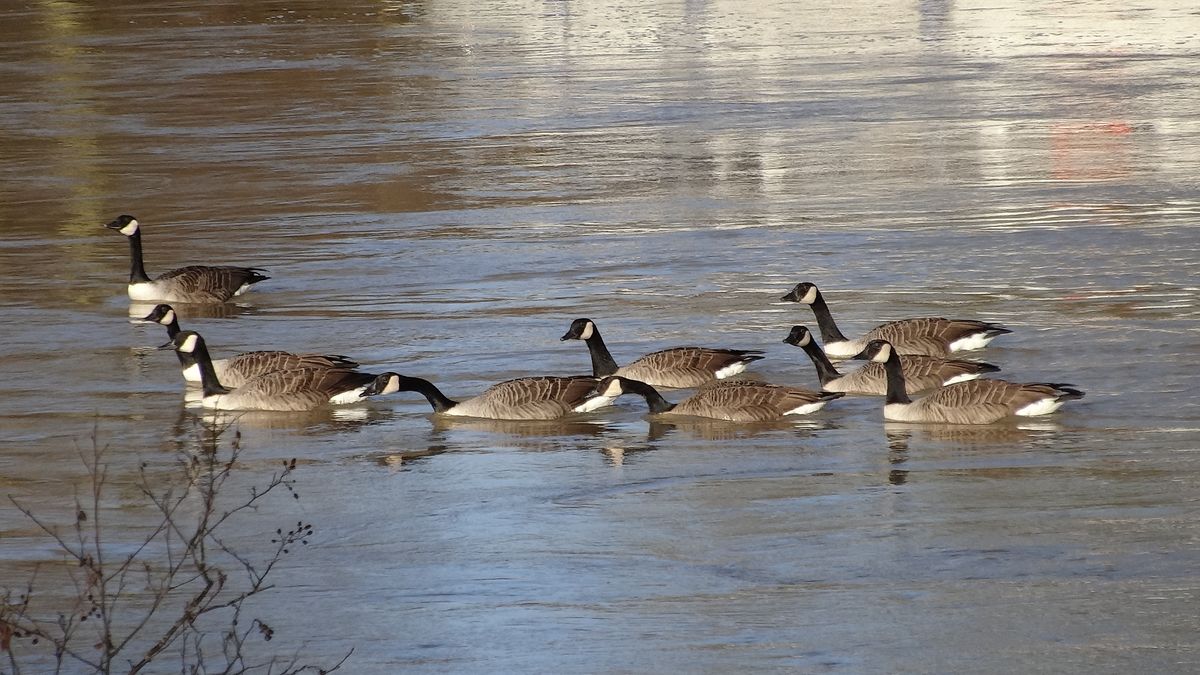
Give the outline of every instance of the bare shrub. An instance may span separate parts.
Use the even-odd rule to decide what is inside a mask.
[[[247,601],[273,588],[268,579],[282,558],[307,543],[314,527],[304,522],[276,528],[265,551],[242,551],[222,537],[234,519],[244,524],[267,499],[300,498],[294,489],[295,460],[283,461],[265,484],[238,490],[231,480],[237,473],[242,440],[238,431],[223,450],[219,441],[229,428],[197,423],[198,451],[181,454],[179,465],[169,472],[151,470],[144,461],[139,467],[135,487],[153,515],[134,541],[115,542],[106,528],[106,516],[112,513],[107,446],[101,446],[94,431],[90,450],[76,448],[84,470],[84,494],[75,495],[73,519],[67,524],[52,524],[11,496],[10,501],[55,545],[67,565],[41,565],[21,587],[0,590],[0,652],[14,675],[24,672],[126,672],[163,671],[168,665],[182,673],[328,673],[341,667],[350,653],[326,668],[304,663],[298,654],[255,657],[274,636],[274,630],[263,618],[249,618]]]

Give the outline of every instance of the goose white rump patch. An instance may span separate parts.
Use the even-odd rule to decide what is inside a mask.
[[[1018,416],[1038,416],[1048,414],[1053,412],[1060,408],[1065,402],[1051,398],[1045,398],[1021,408],[1017,410],[1014,414]]]
[[[811,404],[806,404],[785,412],[784,415],[803,415],[815,412],[821,409],[826,405],[827,401],[819,401]]]
[[[748,364],[743,362],[739,362],[724,367],[714,372],[715,379],[722,379],[741,373],[746,370]]]
[[[360,401],[364,398],[363,394],[368,385],[363,386],[338,394],[330,398],[330,403],[336,405],[355,403]]]
[[[967,351],[980,349],[984,347],[993,340],[995,336],[990,336],[985,332],[979,332],[967,336],[954,341],[949,346],[949,351]]]
[[[946,380],[942,384],[944,386],[956,383],[977,379],[980,377],[980,373],[966,373],[964,374],[957,375]]]

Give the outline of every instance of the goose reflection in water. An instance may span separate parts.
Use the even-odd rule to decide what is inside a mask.
[[[185,392],[185,397],[194,400],[185,409],[203,424],[241,429],[266,430],[278,430],[310,436],[315,436],[352,431],[368,426],[381,424],[394,419],[395,415],[391,410],[361,405],[352,407],[324,407],[309,411],[291,412],[267,411],[227,411],[199,408],[199,402],[202,392],[190,389]]]
[[[907,451],[911,441],[930,441],[982,445],[1011,446],[1015,444],[1028,445],[1039,444],[1055,437],[1064,428],[1053,420],[1015,423],[999,423],[988,425],[967,425],[890,422],[883,422],[885,435],[890,449]]]
[[[724,441],[750,438],[778,432],[817,431],[837,426],[826,420],[808,419],[803,420],[785,419],[749,423],[710,419],[705,418],[679,417],[668,420],[655,419],[649,423],[648,440],[658,440],[674,433],[680,433],[703,440]]]
[[[408,468],[417,461],[447,452],[449,448],[445,445],[432,445],[424,449],[400,450],[387,451],[369,454],[360,458],[387,469],[390,473],[398,472]]]
[[[170,303],[182,319],[224,319],[261,314],[261,310],[253,305],[231,302],[212,304],[204,304],[180,302]],[[134,301],[129,304],[127,313],[130,323],[139,324],[154,324],[144,320],[153,311],[159,302],[148,302]]]
[[[599,436],[611,426],[604,419],[582,418],[566,418],[551,420],[501,420],[467,417],[449,417],[435,414],[432,418],[433,431],[461,430],[480,431],[504,435],[534,437]]]

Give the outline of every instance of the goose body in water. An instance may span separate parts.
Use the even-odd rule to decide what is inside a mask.
[[[1070,384],[1054,383],[1019,383],[993,379],[979,379],[948,385],[916,400],[910,399],[906,392],[903,372],[898,354],[891,344],[883,340],[872,340],[856,358],[865,359],[884,365],[887,378],[887,392],[884,405],[884,419],[889,421],[955,424],[988,424],[1016,416],[1039,416],[1055,412],[1067,401],[1084,397],[1084,393]]]
[[[839,330],[819,289],[812,283],[802,282],[780,299],[786,301],[798,302],[810,305],[817,321],[825,351],[832,358],[845,359],[858,355],[870,340],[883,339],[888,341],[902,354],[933,356],[944,356],[952,352],[981,349],[996,337],[1012,331],[997,324],[976,320],[933,317],[903,319],[882,324],[870,330],[861,338],[849,339]]]
[[[793,326],[784,342],[802,348],[814,364],[823,390],[868,395],[885,395],[887,391],[887,379],[884,364],[869,362],[862,367],[846,374],[840,374],[805,326]],[[1001,368],[989,363],[915,355],[899,355],[905,381],[906,393],[913,394],[955,383],[975,379],[986,373],[998,372]]]
[[[610,397],[588,397],[598,380],[589,376],[540,376],[512,379],[495,384],[477,396],[460,401],[450,399],[428,380],[391,372],[382,374],[373,386],[366,391],[367,395],[386,394],[401,391],[418,392],[426,398],[436,414],[442,415],[503,420],[555,420],[574,413],[588,412],[612,403]]]
[[[131,271],[128,286],[128,296],[135,301],[158,301],[196,303],[222,303],[248,290],[252,285],[269,278],[263,269],[251,267],[192,265],[169,271],[152,279],[146,274],[143,259],[140,224],[133,216],[123,215],[104,226],[118,231],[129,239],[131,256]]]
[[[227,388],[238,388],[254,378],[276,370],[293,370],[305,368],[330,368],[355,369],[360,364],[342,355],[305,353],[301,354],[274,350],[261,350],[241,353],[229,358],[211,360],[214,371],[220,383]],[[181,330],[175,309],[169,304],[159,304],[142,320],[161,324],[166,327],[169,338],[174,338]],[[185,382],[201,383],[201,374],[198,362],[192,354],[176,350]]]
[[[750,363],[763,358],[762,351],[695,347],[676,347],[650,353],[624,366],[618,366],[608,350],[594,322],[586,317],[574,320],[567,333],[560,340],[580,339],[587,344],[592,362],[594,377],[617,375],[659,387],[674,388],[692,388],[716,380],[724,379],[743,372]]]
[[[676,404],[671,404],[649,384],[620,376],[607,376],[594,387],[594,394],[611,400],[628,393],[639,395],[645,400],[652,414],[658,416],[690,416],[738,422],[765,422],[790,416],[810,414],[821,409],[830,401],[845,396],[839,392],[821,392],[744,380],[713,382],[703,386],[694,394]]]
[[[346,368],[302,368],[272,371],[249,380],[234,390],[223,385],[216,375],[209,353],[202,337],[193,331],[182,331],[160,349],[174,348],[178,352],[185,352],[195,359],[200,370],[203,396],[200,402],[203,407],[221,410],[304,411],[312,410],[326,404],[345,404],[363,401],[379,376]]]

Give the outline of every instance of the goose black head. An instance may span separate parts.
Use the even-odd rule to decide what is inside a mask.
[[[587,398],[606,397],[615,398],[625,393],[624,383],[626,379],[619,376],[611,375],[601,379],[592,389],[587,395]]]
[[[809,282],[801,282],[794,287],[790,292],[781,298],[782,301],[800,302],[811,305],[816,301],[819,292],[816,286]]]
[[[199,334],[194,331],[181,331],[170,341],[158,347],[161,350],[173,349],[179,352],[190,354],[194,352],[199,346],[203,344],[203,340]]]
[[[810,332],[805,326],[799,325],[794,325],[789,333],[783,340],[783,342],[789,344],[800,347],[806,346],[812,342],[812,336]]]
[[[394,372],[386,372],[377,376],[373,382],[367,386],[363,393],[364,396],[384,395],[400,391],[401,380],[403,376]]]
[[[172,306],[168,304],[157,304],[149,314],[141,319],[142,321],[158,323],[167,327],[176,320],[176,313]]]
[[[116,219],[106,224],[106,228],[117,230],[126,236],[132,236],[139,230],[139,224],[137,219],[130,215],[121,215]]]
[[[891,357],[893,353],[893,346],[885,340],[877,340],[870,341],[862,351],[851,358],[857,360],[867,360],[879,363],[886,363]]]
[[[574,339],[587,340],[591,338],[595,332],[595,325],[589,318],[580,318],[573,321],[568,331],[559,340],[564,341]]]

